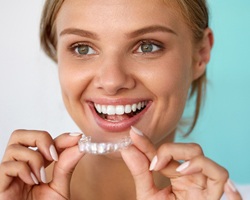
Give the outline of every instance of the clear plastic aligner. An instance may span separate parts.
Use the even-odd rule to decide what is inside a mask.
[[[106,154],[119,151],[126,148],[132,144],[132,141],[130,137],[123,138],[123,139],[116,143],[93,143],[91,142],[91,138],[92,137],[83,135],[81,139],[79,140],[78,144],[80,152],[84,152],[92,154]]]

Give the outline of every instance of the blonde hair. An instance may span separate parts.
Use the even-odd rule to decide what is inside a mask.
[[[43,10],[40,25],[40,40],[41,46],[44,51],[50,58],[56,62],[57,62],[56,49],[57,43],[56,32],[55,23],[56,17],[64,1],[65,0],[46,0]]]
[[[201,41],[204,35],[204,31],[209,25],[209,17],[208,8],[206,2],[206,0],[177,0],[176,2],[178,3],[185,20],[191,29],[193,33],[195,43]],[[201,107],[206,90],[206,81],[207,83],[206,74],[206,70],[205,73],[201,75],[198,79],[194,80],[191,86],[191,90],[189,98],[192,98],[194,95],[196,99],[196,104],[192,123],[189,129],[185,135],[189,135],[193,130],[197,122],[200,112]]]
[[[176,3],[180,9],[181,13],[183,16],[186,22],[192,30],[194,38],[194,42],[199,42],[203,37],[204,30],[209,26],[209,20],[208,9],[206,4],[206,0],[175,0],[174,2],[171,0],[164,0],[165,3],[169,3],[171,4]],[[56,17],[64,1],[65,0],[46,0],[42,14],[40,26],[40,38],[41,46],[45,53],[53,60],[57,63],[56,49],[57,43],[55,23]],[[191,125],[186,135],[192,132],[197,122],[203,98],[205,92],[206,80],[206,71],[202,76],[195,80],[193,82],[191,86],[191,90],[189,98],[196,96],[196,105],[194,113],[194,117]]]

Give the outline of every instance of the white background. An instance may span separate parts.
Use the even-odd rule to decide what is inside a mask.
[[[39,40],[39,24],[41,12],[44,0],[29,0],[23,1],[15,0],[7,1],[1,2],[0,13],[0,25],[1,29],[0,36],[0,122],[0,156],[1,158],[10,135],[16,129],[35,129],[48,131],[54,136],[69,131],[77,131],[78,129],[71,120],[66,112],[61,98],[60,89],[57,73],[57,65],[44,55],[40,47]]]

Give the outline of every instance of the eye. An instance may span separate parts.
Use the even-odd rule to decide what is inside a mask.
[[[93,48],[86,44],[76,44],[72,46],[72,48],[76,54],[80,56],[96,54],[96,52]]]
[[[148,41],[149,42],[145,42],[143,41],[140,45],[137,51],[137,52],[142,53],[152,53],[158,51],[162,49],[160,45],[157,45],[153,43]]]

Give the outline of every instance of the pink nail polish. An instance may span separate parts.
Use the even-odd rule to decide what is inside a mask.
[[[76,132],[72,132],[68,134],[71,136],[74,137],[82,136],[84,134]]]
[[[142,132],[133,126],[131,126],[132,131],[136,134],[140,136],[144,136]]]
[[[228,179],[227,183],[229,187],[233,192],[237,192],[237,190],[234,183],[229,179]]]
[[[37,186],[39,183],[37,179],[33,173],[31,171],[31,174],[30,174],[33,181]]]
[[[156,165],[158,161],[158,157],[156,156],[155,155],[151,162],[149,170],[152,171],[154,170]]]
[[[188,168],[190,164],[190,161],[188,161],[183,163],[175,170],[178,172],[180,172]]]
[[[51,156],[54,161],[58,161],[58,155],[56,149],[54,145],[51,145],[49,149]]]
[[[43,166],[40,170],[40,176],[41,180],[43,183],[47,183],[47,179],[45,169]]]

